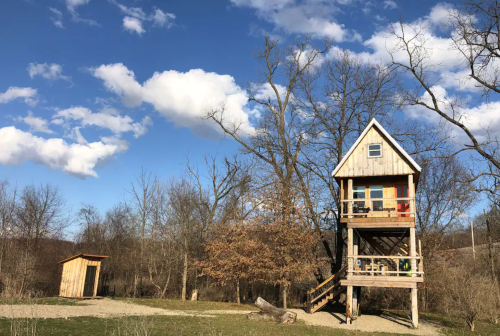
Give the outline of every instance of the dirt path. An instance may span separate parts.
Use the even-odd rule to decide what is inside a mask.
[[[237,310],[220,310],[192,311],[170,310],[125,302],[119,300],[104,299],[84,301],[81,305],[74,306],[56,305],[0,305],[0,317],[7,318],[64,318],[86,316],[92,316],[104,318],[127,316],[150,316],[154,315],[173,316],[187,316],[212,317],[223,314],[246,314],[251,311]],[[351,325],[343,324],[343,315],[325,312],[318,312],[314,314],[308,314],[301,310],[294,309],[299,319],[310,325],[373,332],[389,332],[399,334],[408,334],[436,336],[440,335],[439,328],[431,324],[421,323],[418,330],[411,329],[408,321],[397,316],[388,314],[380,316],[368,315],[363,315]]]
[[[297,314],[297,318],[309,325],[323,326],[342,329],[363,331],[370,332],[385,332],[399,334],[408,334],[428,336],[436,336],[441,335],[440,328],[432,324],[420,321],[419,329],[411,329],[411,324],[408,320],[392,314],[384,314],[380,316],[374,315],[361,315],[353,324],[349,325],[344,323],[345,317],[339,313],[319,312],[312,314],[308,314],[301,310],[293,309]]]
[[[112,317],[127,316],[166,315],[164,316],[202,316],[209,317],[214,315],[205,314],[204,312],[174,310],[169,310],[124,302],[119,300],[104,299],[100,300],[93,300],[85,301],[80,305],[75,306],[61,305],[0,305],[0,317],[13,318],[24,318],[28,317],[35,318],[63,318],[85,316],[92,316],[106,318]]]

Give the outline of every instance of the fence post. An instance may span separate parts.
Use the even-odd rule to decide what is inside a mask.
[[[312,307],[312,302],[311,304],[312,299],[311,290],[308,290],[307,294],[306,311],[307,313],[311,313]]]

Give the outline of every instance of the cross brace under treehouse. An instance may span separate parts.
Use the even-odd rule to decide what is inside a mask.
[[[421,168],[385,130],[374,118],[341,161],[332,174],[340,186],[342,206],[340,210],[341,222],[346,224],[348,233],[347,238],[347,265],[308,293],[307,309],[310,314],[323,308],[328,302],[339,298],[341,293],[346,293],[346,322],[351,323],[353,317],[358,315],[358,299],[361,287],[407,288],[410,293],[412,322],[414,327],[418,327],[418,313],[417,284],[424,281],[423,262],[419,245],[417,254],[417,242],[415,228],[415,191],[417,186]]]

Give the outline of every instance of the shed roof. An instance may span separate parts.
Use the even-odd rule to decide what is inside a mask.
[[[101,260],[109,257],[110,256],[97,255],[89,254],[85,254],[81,253],[83,254],[78,254],[63,260],[62,260],[57,263],[63,264],[69,261],[79,258],[88,258],[97,259]]]
[[[377,119],[373,118],[361,134],[356,141],[333,171],[331,175],[335,177],[337,173],[347,160],[372,127],[376,127],[387,139],[403,157],[407,159],[410,164],[415,170],[417,172],[421,172],[421,168],[411,157],[396,141],[376,120]]]

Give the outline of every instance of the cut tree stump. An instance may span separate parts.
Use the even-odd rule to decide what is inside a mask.
[[[297,314],[283,309],[278,308],[269,303],[260,297],[259,296],[255,303],[255,306],[262,310],[259,312],[252,312],[247,315],[248,319],[255,320],[274,320],[280,323],[285,324],[293,324],[296,320]]]

